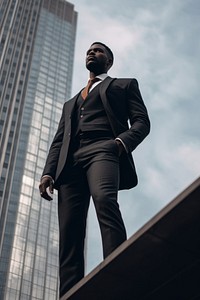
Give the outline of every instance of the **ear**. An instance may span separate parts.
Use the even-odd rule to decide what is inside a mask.
[[[113,63],[112,59],[108,59],[107,62],[108,69],[110,69]]]

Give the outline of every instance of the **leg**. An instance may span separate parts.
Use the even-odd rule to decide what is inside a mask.
[[[89,204],[90,195],[89,192],[86,176],[83,170],[77,166],[70,169],[69,173],[65,175],[70,177],[68,182],[60,186],[58,192],[58,215],[59,219],[60,241],[59,249],[60,269],[60,297],[64,294],[76,283],[84,276],[84,244],[86,225],[86,221]]]
[[[119,208],[117,200],[119,179],[119,166],[118,159],[109,159],[108,155],[105,153],[101,160],[95,161],[90,165],[87,171],[87,176],[91,195],[92,195],[101,231],[104,258],[107,256],[124,241],[126,240],[126,232],[125,228]]]

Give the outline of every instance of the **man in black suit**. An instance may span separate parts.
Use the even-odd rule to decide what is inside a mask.
[[[41,196],[49,201],[54,188],[58,190],[58,208],[60,239],[59,253],[60,265],[60,296],[64,295],[68,290],[84,276],[84,243],[86,227],[86,221],[90,196],[92,196],[101,232],[104,258],[106,257],[126,239],[126,232],[117,200],[118,190],[131,188],[137,185],[137,177],[131,152],[138,146],[150,131],[150,123],[146,109],[140,93],[136,79],[119,79],[108,77],[107,72],[113,64],[113,53],[106,45],[100,42],[94,42],[86,53],[86,67],[90,73],[90,78],[94,81],[70,100],[65,103],[57,132],[51,145],[39,187]],[[49,188],[51,194],[47,193]]]

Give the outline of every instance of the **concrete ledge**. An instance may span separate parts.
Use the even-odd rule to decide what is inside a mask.
[[[119,247],[90,273],[78,283],[62,297],[62,300],[168,300],[189,300],[200,299],[200,212],[200,177],[195,181],[163,209],[137,232]]]

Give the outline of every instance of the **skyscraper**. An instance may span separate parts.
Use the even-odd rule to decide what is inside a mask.
[[[58,289],[58,240],[57,205],[56,201],[47,202],[39,197],[38,187],[48,150],[59,121],[64,101],[70,96],[71,88],[77,14],[74,10],[74,6],[68,2],[63,0],[0,0],[0,300],[23,300],[32,299],[53,300],[57,299]]]

